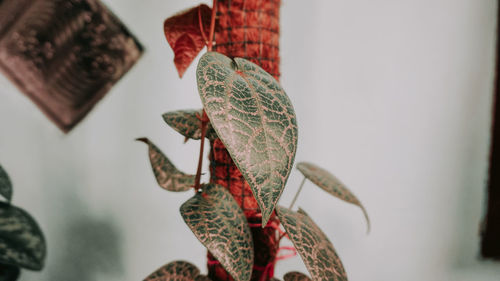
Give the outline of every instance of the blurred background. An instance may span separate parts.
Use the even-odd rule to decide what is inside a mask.
[[[366,226],[360,208],[339,201],[307,182],[297,205],[305,209],[330,238],[342,259],[351,281],[440,281],[455,280],[480,281],[499,280],[500,264],[479,260],[479,229],[485,206],[494,70],[497,1],[443,0],[330,0],[302,1],[284,0],[281,12],[282,83],[295,106],[299,125],[299,145],[296,160],[314,162],[335,174],[358,196],[367,209],[372,221],[372,232],[366,236]],[[168,193],[157,186],[149,162],[145,145],[134,141],[137,137],[149,136],[183,171],[195,173],[198,153],[198,141],[183,142],[183,138],[164,123],[160,114],[177,109],[201,108],[195,80],[195,62],[180,81],[173,63],[173,53],[163,35],[164,18],[200,3],[193,0],[103,0],[146,48],[144,55],[132,69],[76,128],[65,136],[35,105],[4,77],[0,75],[0,161],[11,177],[14,187],[13,203],[31,212],[42,228],[48,242],[48,258],[43,272],[23,271],[20,280],[80,280],[141,280],[163,264],[178,259],[191,261],[205,272],[206,251],[183,222],[178,209],[193,193]],[[277,278],[292,270],[307,272],[299,256],[278,262],[276,273]],[[280,203],[288,206],[302,179],[300,173],[294,169]]]

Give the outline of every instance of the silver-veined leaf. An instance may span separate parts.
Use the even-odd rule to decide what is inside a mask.
[[[192,188],[194,185],[195,176],[193,175],[186,174],[178,170],[164,154],[161,150],[150,141],[146,138],[139,138],[138,141],[142,141],[148,145],[148,151],[151,165],[156,179],[159,185],[163,188],[169,191],[178,192],[186,191]]]
[[[1,195],[9,202],[11,201],[12,195],[12,185],[10,179],[8,175],[2,167],[0,164],[0,195]]]
[[[262,227],[266,225],[285,186],[295,157],[298,133],[295,114],[291,102],[279,83],[268,73],[255,64],[241,58],[231,59],[221,54],[213,52],[208,52],[200,59],[197,70],[197,80],[199,93],[206,112],[215,131],[226,147],[235,163],[249,184],[262,212]]]
[[[293,271],[294,272],[289,272],[284,275],[284,281],[311,281],[311,280],[308,276],[304,274],[299,272]]]
[[[21,209],[5,203],[0,203],[0,264],[5,264],[17,266],[33,270],[42,270],[46,254],[46,246],[44,237],[37,223],[28,213]]]
[[[295,212],[287,208],[277,206],[277,214],[290,239],[300,255],[313,279],[314,280],[346,281],[347,277],[343,265],[332,244],[322,231],[303,210],[299,209],[299,211]]]
[[[366,210],[357,197],[338,179],[332,174],[326,170],[314,164],[307,162],[301,162],[297,164],[297,169],[308,179],[316,185],[330,194],[342,200],[352,204],[356,205],[361,208],[366,219],[367,223],[367,228],[369,232],[370,228],[370,221]]]
[[[167,124],[186,138],[186,140],[189,139],[199,140],[201,137],[201,122],[199,118],[202,114],[202,110],[177,110],[179,111],[168,112],[162,115],[163,119]],[[209,140],[213,140],[218,137],[209,122],[206,131],[206,136]]]
[[[203,192],[197,194],[182,205],[180,209],[181,214],[185,222],[200,241],[221,264],[228,273],[237,281],[249,281],[251,276],[254,256],[253,249],[253,243],[250,230],[245,216],[243,212],[228,190],[219,185],[210,184],[203,186]]]
[[[207,276],[200,275],[200,270],[194,265],[188,262],[184,261],[174,261],[163,266],[147,277],[144,281],[208,281],[210,280]]]

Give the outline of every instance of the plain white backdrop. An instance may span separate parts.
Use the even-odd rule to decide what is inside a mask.
[[[298,161],[312,161],[331,171],[349,186],[365,205],[372,219],[372,232],[367,236],[361,210],[329,196],[308,182],[297,205],[305,209],[330,238],[342,259],[351,281],[491,281],[500,279],[500,264],[478,260],[479,228],[483,213],[489,144],[497,9],[495,0],[322,0],[310,1],[284,0],[281,13],[282,83],[295,106],[299,124]],[[24,96],[4,76],[0,77],[0,161],[11,177],[15,187],[13,202],[29,211],[43,228],[48,244],[48,260],[42,273],[23,271],[21,281],[110,280],[141,280],[160,266],[170,261],[181,259],[193,262],[205,272],[206,251],[184,224],[177,210],[193,193],[168,193],[157,186],[148,162],[145,145],[134,141],[136,137],[148,136],[185,172],[195,172],[199,144],[195,140],[183,145],[183,138],[165,125],[160,114],[173,110],[201,107],[195,84],[195,62],[180,81],[172,62],[173,53],[163,37],[162,23],[167,16],[200,3],[192,0],[104,0],[145,46],[145,54],[138,63],[70,134],[64,135]],[[299,256],[278,263],[277,278],[291,270],[306,271]],[[280,202],[288,206],[302,178],[295,170]]]

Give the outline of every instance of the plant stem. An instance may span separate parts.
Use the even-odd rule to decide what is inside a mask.
[[[204,109],[202,115],[200,119],[201,123],[201,132],[200,147],[200,151],[198,164],[197,171],[195,178],[195,183],[194,187],[196,193],[200,188],[201,172],[203,160],[204,144],[207,126],[207,125],[209,121],[208,117],[206,113]]]
[[[217,0],[213,0],[212,10],[211,19],[210,31],[209,35],[208,42],[207,50],[210,52],[212,51],[213,41],[215,27],[215,23],[217,4]]]
[[[305,176],[301,183],[299,188],[292,201],[290,205],[289,209],[293,209],[292,208],[294,205],[303,187],[306,180],[306,178]]]

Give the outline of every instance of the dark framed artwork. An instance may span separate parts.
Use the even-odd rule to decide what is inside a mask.
[[[139,58],[143,50],[141,46],[117,17],[98,0],[0,0],[0,70],[25,94],[64,132],[71,130],[130,68]]]

